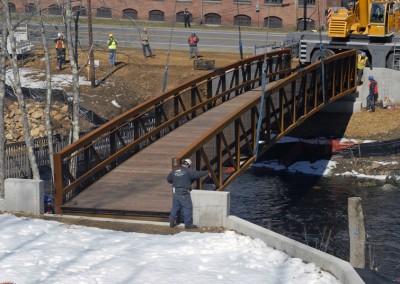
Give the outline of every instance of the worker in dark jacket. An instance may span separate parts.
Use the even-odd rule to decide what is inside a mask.
[[[167,181],[172,184],[173,192],[173,200],[171,212],[169,217],[170,223],[171,228],[176,226],[176,220],[181,208],[184,216],[185,229],[192,229],[198,226],[193,225],[192,212],[192,202],[190,192],[192,189],[192,183],[196,180],[202,177],[209,175],[209,171],[196,171],[190,169],[192,163],[190,159],[185,159],[181,161],[181,166],[177,168],[172,170],[167,177]]]
[[[369,78],[368,78],[370,82],[369,87],[369,94],[367,97],[367,110],[370,112],[375,112],[375,101],[377,100],[378,96],[378,87],[376,79],[375,81],[373,76],[369,76]]]
[[[63,36],[62,33],[58,33],[57,37],[58,38],[54,40],[56,50],[57,58],[57,71],[59,71],[61,70],[63,65],[65,65],[65,61],[66,51],[65,41]]]

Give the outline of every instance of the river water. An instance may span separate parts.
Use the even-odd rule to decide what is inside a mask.
[[[231,196],[231,214],[274,231],[348,261],[349,257],[349,241],[347,211],[347,202],[349,197],[361,197],[367,236],[366,267],[372,267],[385,277],[392,280],[400,277],[400,189],[385,191],[381,186],[369,187],[359,187],[356,179],[334,178],[330,179],[304,175],[294,175],[290,174],[278,175],[259,168],[254,168],[246,171],[231,184],[228,189]]]

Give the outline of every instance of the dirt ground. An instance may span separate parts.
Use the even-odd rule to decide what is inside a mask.
[[[95,70],[95,74],[97,87],[93,88],[90,86],[81,85],[81,105],[87,109],[91,110],[102,117],[108,119],[112,118],[151,98],[158,96],[162,93],[163,80],[166,67],[168,67],[167,81],[166,90],[206,73],[207,71],[193,69],[194,62],[188,58],[188,51],[171,51],[167,59],[167,50],[153,50],[153,58],[148,57],[144,58],[143,54],[141,49],[119,49],[117,53],[117,62],[115,67],[110,67],[109,64],[108,52],[101,50],[94,50],[95,61],[99,60],[99,65]],[[229,53],[218,53],[200,52],[200,59],[215,60],[215,68],[221,67],[238,60],[240,55]],[[43,69],[45,64],[40,60],[43,56],[43,52],[37,52],[37,59],[29,62],[24,66],[29,67]],[[67,74],[71,72],[70,65],[67,59],[67,64],[60,72],[56,70],[56,62],[52,62],[52,72]],[[82,51],[78,61],[82,65],[87,62],[87,51]],[[82,68],[80,75],[88,79],[89,71],[87,68]],[[113,105],[112,101],[115,101],[120,107]],[[72,90],[66,89],[67,92]]]

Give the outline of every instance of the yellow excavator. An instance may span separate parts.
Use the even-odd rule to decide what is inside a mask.
[[[331,8],[331,12],[328,32],[328,36],[332,38],[347,38],[353,35],[358,36],[364,35],[365,36],[378,38],[387,37],[391,37],[399,28],[400,13],[398,1],[388,0],[359,0],[351,3],[348,8],[341,7],[335,8]]]

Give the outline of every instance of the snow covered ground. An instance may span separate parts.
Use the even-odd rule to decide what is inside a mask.
[[[9,214],[1,214],[0,219],[0,283],[11,282],[16,284],[35,283],[111,283],[115,284],[140,283],[241,283],[270,283],[329,284],[341,283],[330,274],[322,271],[312,263],[306,264],[300,259],[290,257],[286,254],[266,246],[264,242],[228,231],[224,233],[206,233],[184,232],[174,235],[156,235],[122,232],[71,225],[38,219],[19,218]]]
[[[333,160],[326,160],[322,159],[315,162],[303,161],[296,162],[291,165],[287,167],[276,160],[271,160],[260,162],[256,162],[251,165],[251,167],[256,168],[266,168],[277,171],[281,171],[291,173],[307,174],[311,175],[326,176],[334,176],[355,177],[367,179],[372,179],[385,181],[388,177],[385,175],[370,175],[362,174],[354,170],[341,173],[333,174],[332,170],[336,168],[337,162]],[[295,138],[287,136],[280,139],[277,143],[304,142],[312,144],[315,143],[321,144],[330,142],[324,138],[317,139],[307,140],[299,138]],[[338,143],[345,143],[350,142],[355,143],[359,143],[361,142],[355,140],[349,139],[341,139]],[[376,163],[384,165],[385,164],[397,164],[397,162],[384,162],[376,161]],[[361,143],[368,143],[375,142],[371,140],[366,140]],[[397,176],[396,179],[400,181],[400,176]]]
[[[45,88],[45,72],[28,68],[20,68],[19,71],[21,83],[21,87],[34,88]],[[63,89],[72,85],[72,74],[67,74],[57,73],[57,74],[51,74],[52,86],[53,89]],[[8,69],[6,72],[6,84],[11,86],[11,82],[14,78],[12,69]],[[89,85],[92,83],[80,75],[79,79],[79,83],[82,87],[82,85]]]

